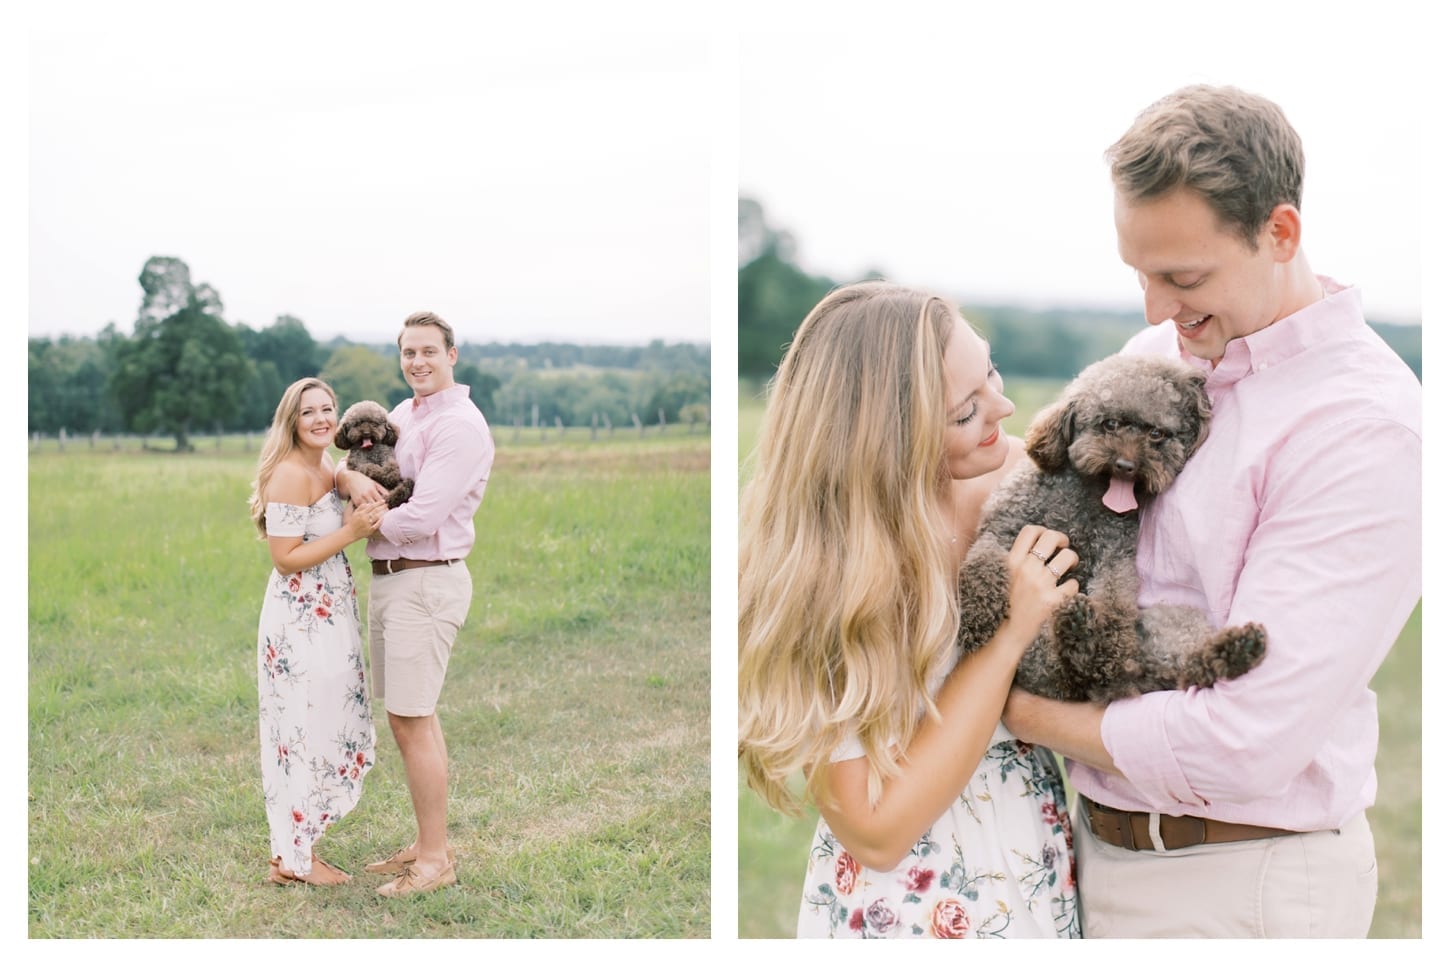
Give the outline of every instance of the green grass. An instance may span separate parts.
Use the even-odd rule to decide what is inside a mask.
[[[1379,895],[1370,938],[1421,938],[1422,849],[1421,722],[1421,607],[1417,607],[1372,683],[1379,701],[1381,735],[1376,767],[1379,781],[1378,798],[1367,814],[1375,837],[1379,869]],[[738,780],[738,936],[768,938],[793,936],[807,857],[817,816],[812,809],[794,820],[771,811],[748,789],[742,777]],[[1008,379],[1006,390],[1018,407],[1006,424],[1009,433],[1020,436],[1034,413],[1056,396],[1061,383]],[[743,383],[740,390],[740,461],[745,465],[763,414],[763,398]]]
[[[709,484],[707,435],[618,434],[610,441],[510,441],[504,430],[470,562],[476,589],[439,708],[451,757],[449,834],[459,858],[460,887],[399,902],[375,896],[382,879],[358,871],[412,837],[412,814],[401,765],[380,707],[375,708],[380,750],[360,803],[322,842],[323,855],[358,876],[341,888],[275,887],[264,882],[268,852],[256,739],[255,628],[269,561],[245,514],[255,455],[231,446],[176,455],[80,448],[31,454],[29,470],[29,930],[31,937],[705,937],[709,935]],[[370,580],[360,542],[349,549],[364,606]]]

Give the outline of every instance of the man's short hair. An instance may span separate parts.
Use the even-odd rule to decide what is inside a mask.
[[[1147,107],[1106,154],[1116,190],[1131,202],[1146,202],[1184,187],[1196,192],[1214,209],[1223,225],[1243,238],[1251,250],[1257,250],[1257,239],[1274,208],[1282,203],[1301,206],[1304,170],[1302,142],[1280,108],[1268,99],[1231,87],[1192,85],[1178,90]]]
[[[454,334],[451,326],[436,314],[430,311],[420,311],[412,314],[403,321],[403,328],[398,337],[398,343],[400,350],[403,333],[410,327],[425,326],[435,326],[443,333],[445,347],[445,351],[454,348]]]

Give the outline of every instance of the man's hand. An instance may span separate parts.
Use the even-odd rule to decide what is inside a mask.
[[[375,480],[363,473],[339,466],[335,475],[335,485],[340,496],[350,500],[355,505],[386,499],[387,490]]]

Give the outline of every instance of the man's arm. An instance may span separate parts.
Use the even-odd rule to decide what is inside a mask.
[[[1167,812],[1214,803],[1242,803],[1283,794],[1332,737],[1343,747],[1374,741],[1361,733],[1364,713],[1374,711],[1368,684],[1420,595],[1420,438],[1403,426],[1384,420],[1360,420],[1299,434],[1274,455],[1274,468],[1255,509],[1257,521],[1239,573],[1227,625],[1259,620],[1270,633],[1264,663],[1242,677],[1207,688],[1153,693],[1112,703],[1100,716],[1100,742],[1109,759],[1154,809]],[[1079,743],[1090,764],[1094,750],[1081,725],[1068,725],[1059,739]]]
[[[1003,724],[1017,737],[1023,741],[1048,747],[1071,759],[1110,774],[1121,776],[1101,737],[1104,707],[1088,702],[1069,702],[1050,699],[1035,695],[1020,688],[1012,688],[1002,715]]]
[[[419,467],[410,500],[385,514],[380,531],[381,536],[393,543],[403,545],[434,536],[466,494],[489,474],[494,453],[493,443],[487,431],[461,419],[449,421],[431,431],[422,463]]]
[[[360,472],[349,469],[343,462],[339,462],[334,473],[334,485],[340,496],[351,501],[355,506],[386,498],[388,491],[375,480]]]

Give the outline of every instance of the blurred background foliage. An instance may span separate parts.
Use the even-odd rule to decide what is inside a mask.
[[[885,276],[870,269],[851,279],[836,279],[808,273],[798,264],[795,239],[788,229],[773,225],[759,201],[745,196],[738,199],[739,245],[739,377],[750,385],[759,385],[770,378],[797,326],[820,298],[837,285]],[[1098,309],[1048,308],[971,303],[960,304],[965,316],[991,345],[994,364],[1008,377],[1067,380],[1091,363],[1115,352],[1146,323],[1138,310],[1117,312]],[[1421,379],[1421,326],[1386,324],[1369,322]]]
[[[284,314],[262,330],[226,321],[220,293],[207,283],[193,283],[186,262],[171,256],[152,256],[138,277],[143,298],[131,333],[110,322],[96,337],[29,338],[28,432],[32,434],[155,433],[174,437],[179,450],[191,449],[192,434],[265,430],[285,387],[301,377],[320,376],[333,387],[343,408],[362,398],[393,405],[411,394],[401,376],[396,343],[357,343],[342,337],[318,343],[299,318]],[[470,387],[471,398],[494,425],[589,426],[709,422],[709,344],[651,342],[644,345],[481,343],[464,341],[469,323],[451,319],[460,342],[454,380]]]

